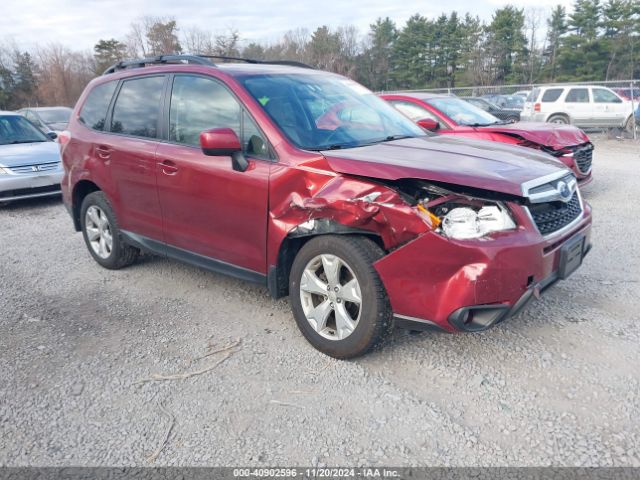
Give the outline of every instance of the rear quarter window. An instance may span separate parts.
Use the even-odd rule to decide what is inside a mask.
[[[545,103],[549,103],[557,101],[564,89],[560,88],[555,88],[551,89],[547,89],[542,96],[541,101],[541,102]]]
[[[115,81],[112,81],[98,85],[91,90],[80,112],[79,120],[89,128],[100,131],[104,129],[108,107],[110,103],[117,84]]]

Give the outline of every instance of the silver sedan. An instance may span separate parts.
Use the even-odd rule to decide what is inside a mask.
[[[59,145],[24,118],[16,113],[0,111],[0,204],[15,200],[27,198],[57,195],[61,194],[60,185],[63,174],[59,149]]]

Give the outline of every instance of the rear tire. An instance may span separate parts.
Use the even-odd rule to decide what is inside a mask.
[[[383,342],[393,329],[393,315],[386,291],[372,264],[386,254],[373,240],[358,236],[336,235],[322,235],[309,240],[297,254],[292,266],[289,283],[290,301],[295,320],[302,334],[315,348],[329,356],[340,359],[353,358],[364,354]]]
[[[120,269],[133,263],[139,255],[139,250],[125,243],[122,238],[116,217],[110,204],[103,192],[97,191],[86,196],[82,202],[80,216],[82,233],[89,252],[97,263],[108,269]]]
[[[564,115],[553,115],[546,121],[549,123],[559,124],[562,125],[566,125],[570,124],[569,118]]]

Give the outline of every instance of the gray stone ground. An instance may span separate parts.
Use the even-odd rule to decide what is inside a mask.
[[[349,363],[330,359],[312,349],[297,331],[286,301],[272,301],[264,288],[159,258],[147,257],[127,270],[106,271],[93,262],[58,199],[26,201],[0,208],[0,465],[414,465],[514,466],[523,465],[640,466],[640,249],[640,144],[603,138],[596,143],[595,182],[583,192],[594,208],[594,249],[571,279],[558,284],[519,316],[483,334],[396,333],[384,349]],[[207,373],[184,380],[135,383],[151,375],[197,370],[214,364],[224,353],[194,360],[206,353],[209,343],[220,348],[238,339],[242,341],[228,359]],[[164,440],[172,416],[175,420],[167,444],[152,464],[147,459]]]

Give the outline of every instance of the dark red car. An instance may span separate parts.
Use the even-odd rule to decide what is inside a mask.
[[[133,263],[141,249],[265,285],[275,298],[289,294],[295,320],[307,340],[324,353],[343,359],[359,355],[380,343],[396,324],[414,329],[437,328],[448,332],[484,330],[515,314],[536,294],[576,270],[590,248],[591,210],[581,197],[574,174],[547,155],[531,149],[427,133],[362,86],[344,77],[306,68],[265,64],[214,64],[200,57],[167,56],[121,63],[90,83],[78,102],[61,143],[65,174],[62,184],[65,203],[93,258],[105,268],[116,269]]]
[[[593,145],[586,134],[575,126],[536,122],[510,122],[501,120],[487,112],[457,97],[425,93],[403,93],[401,94],[384,94],[380,96],[389,102],[401,112],[426,129],[440,133],[518,145],[541,150],[557,158],[574,172],[580,185],[584,185],[592,181],[592,159]]]

